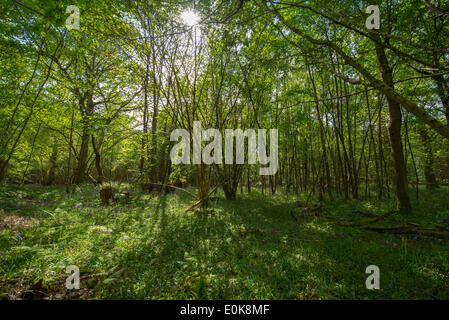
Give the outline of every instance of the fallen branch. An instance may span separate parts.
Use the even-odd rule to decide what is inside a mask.
[[[389,211],[389,212],[371,219],[355,222],[349,222],[339,221],[331,217],[327,216],[321,216],[320,218],[326,221],[337,224],[342,226],[355,227],[363,229],[382,233],[403,234],[423,234],[428,236],[432,236],[438,238],[449,239],[449,229],[442,227],[428,228],[415,223],[409,223],[397,225],[389,226],[373,225],[373,223],[377,222],[386,218],[398,212],[396,211]]]
[[[183,191],[194,197],[195,197],[195,194],[192,193],[183,188],[177,187],[172,185],[156,183],[150,183],[146,182],[145,184],[161,186],[165,187],[169,187],[175,189]]]
[[[408,225],[400,225],[396,226],[367,226],[363,228],[371,231],[381,232],[380,233],[386,232],[396,234],[422,234],[439,238],[449,239],[449,232],[441,231],[435,228],[416,227]]]
[[[374,217],[374,218],[356,222],[340,222],[339,224],[343,226],[361,226],[370,224],[384,219],[398,212],[396,211],[390,211],[382,215]]]
[[[210,198],[210,195],[214,192],[215,192],[218,187],[218,185],[216,185],[207,195],[192,205],[183,212],[186,213],[194,209],[198,206],[205,201]]]

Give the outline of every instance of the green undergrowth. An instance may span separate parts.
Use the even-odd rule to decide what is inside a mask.
[[[395,235],[342,226],[297,214],[297,222],[291,217],[292,203],[304,197],[280,195],[263,195],[257,190],[240,196],[238,200],[225,200],[222,194],[203,211],[184,212],[196,200],[182,191],[166,195],[143,194],[129,186],[119,186],[131,190],[131,201],[102,206],[95,186],[87,185],[80,187],[72,197],[67,196],[63,188],[2,186],[0,194],[0,219],[12,215],[28,218],[34,222],[32,227],[15,229],[11,227],[0,229],[0,279],[23,278],[30,282],[43,278],[46,284],[66,277],[64,270],[68,265],[77,265],[83,273],[102,274],[101,280],[92,288],[96,299],[449,299],[449,258],[448,241],[415,235]],[[406,220],[428,226],[449,226],[449,189],[441,188],[433,191],[422,190],[418,201],[414,199],[414,212]],[[363,212],[379,215],[395,207],[392,201],[337,200],[324,202],[322,209],[325,214],[351,221],[366,219]],[[367,290],[365,268],[370,265],[377,265],[380,270],[380,290]],[[81,282],[81,286],[91,285]]]

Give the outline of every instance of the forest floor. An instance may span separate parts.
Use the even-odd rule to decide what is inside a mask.
[[[289,195],[263,195],[256,189],[249,195],[243,194],[238,200],[228,201],[221,195],[204,211],[184,211],[196,200],[182,190],[165,196],[141,193],[126,185],[131,191],[131,201],[115,203],[108,206],[101,205],[97,186],[81,186],[71,198],[65,194],[64,188],[29,186],[22,187],[0,186],[0,299],[38,298],[53,299],[410,299],[449,299],[449,239],[442,239],[423,234],[394,234],[366,230],[357,226],[357,222],[376,217],[394,208],[393,201],[336,200],[323,202],[319,208],[300,204],[306,198]],[[436,190],[420,190],[420,199],[413,201],[414,213],[407,217],[391,216],[384,223],[397,223],[404,220],[427,227],[449,228],[449,188],[441,188]],[[67,290],[65,286],[65,268],[70,265],[77,265],[81,272],[81,290]],[[365,285],[366,269],[371,264],[380,268],[380,290],[368,290]],[[355,226],[345,226],[319,216],[350,222],[356,222]]]

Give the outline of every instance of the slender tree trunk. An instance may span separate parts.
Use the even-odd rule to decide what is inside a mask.
[[[91,117],[93,116],[94,110],[93,96],[92,95],[93,90],[92,88],[86,92],[83,98],[80,99],[79,107],[83,117],[82,121],[83,123],[83,130],[81,139],[81,143],[78,160],[78,164],[75,172],[74,183],[77,184],[84,182],[86,177],[87,171],[89,148],[89,142],[91,135],[90,130],[91,132]]]
[[[247,193],[250,194],[251,192],[250,177],[250,169],[248,166],[247,171]]]
[[[324,183],[324,178],[321,184],[321,190],[326,189],[331,200],[333,199],[332,190],[332,184],[330,176],[330,172],[327,154],[327,150],[326,145],[324,128],[322,116],[320,110],[318,99],[317,89],[315,83],[312,71],[311,72],[310,67],[307,63],[308,74],[312,84],[314,95],[315,104],[317,115],[317,119],[319,124],[320,140],[323,157],[324,174],[325,174],[326,183]]]
[[[402,115],[400,107],[397,101],[388,96],[387,97],[390,120],[388,129],[395,172],[395,181],[397,205],[398,211],[405,214],[411,212],[411,205],[408,190],[408,185],[406,167],[403,151],[403,145],[401,137]],[[382,75],[384,82],[394,90],[394,84],[392,70],[390,66],[383,46],[378,41],[376,44],[376,52]]]
[[[47,174],[43,184],[47,186],[49,186],[53,184],[55,179],[55,175],[56,165],[58,154],[58,149],[56,141],[55,140],[52,149],[52,153],[50,159],[49,158],[50,163],[50,167]]]
[[[81,144],[79,153],[78,162],[75,172],[74,179],[74,183],[77,184],[81,183],[85,181],[85,177],[87,166],[88,155],[89,149],[89,140],[90,136],[87,128],[84,128],[81,140]]]
[[[71,161],[72,157],[73,137],[73,133],[74,113],[74,109],[72,109],[71,122],[69,142],[69,154],[67,170],[67,176],[66,193],[69,194],[70,192],[72,179],[71,174]]]
[[[93,150],[95,154],[95,164],[97,172],[98,177],[97,180],[98,183],[101,184],[104,182],[104,174],[101,162],[101,154],[99,149],[96,143],[96,140],[93,134],[91,139]]]
[[[426,188],[438,188],[438,184],[433,170],[433,164],[434,160],[433,153],[430,141],[428,135],[427,128],[421,127],[418,131],[420,136],[424,151],[425,160],[424,163],[424,172],[426,183]]]
[[[32,157],[34,153],[35,144],[36,140],[41,128],[42,124],[42,121],[39,125],[39,126],[33,139],[32,146],[27,162],[27,164],[22,177],[21,185],[25,184],[25,180]]]

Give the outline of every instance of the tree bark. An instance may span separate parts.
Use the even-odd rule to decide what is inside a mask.
[[[92,140],[91,138],[93,150],[95,154],[95,164],[97,172],[98,177],[97,179],[97,183],[102,184],[104,180],[104,174],[103,169],[101,163],[101,156],[100,151],[98,148],[94,135],[92,135]]]
[[[50,159],[49,158],[50,163],[50,167],[49,169],[45,180],[44,183],[45,186],[49,186],[53,184],[55,179],[55,175],[56,165],[58,154],[58,149],[56,141],[54,141],[52,152]]]
[[[423,146],[425,158],[424,165],[424,172],[426,183],[426,188],[438,188],[438,184],[433,170],[433,153],[432,149],[426,128],[422,127],[419,129],[419,133]]]
[[[407,178],[406,165],[403,152],[403,145],[401,137],[402,115],[400,105],[397,101],[390,96],[387,95],[387,99],[389,111],[390,121],[388,129],[395,172],[395,180],[396,192],[397,208],[400,213],[406,214],[411,212],[411,206],[408,191],[408,182]],[[394,89],[393,74],[383,47],[378,41],[376,44],[376,53],[380,68],[383,80],[393,91]]]

